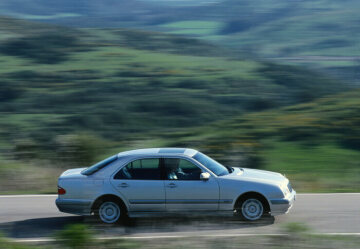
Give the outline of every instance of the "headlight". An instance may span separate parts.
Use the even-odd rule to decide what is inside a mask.
[[[281,189],[285,197],[286,196],[290,193],[290,192],[286,184],[284,185],[282,185]]]

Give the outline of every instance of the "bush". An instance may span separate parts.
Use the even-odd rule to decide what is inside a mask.
[[[95,136],[87,134],[72,134],[68,135],[60,135],[55,138],[55,143],[57,154],[61,157],[61,161],[74,165],[79,166],[88,166],[94,163],[99,155],[100,155],[103,148],[104,144],[103,140]]]
[[[0,248],[3,249],[35,249],[35,247],[31,247],[26,245],[10,242],[1,235],[3,234],[0,234]]]
[[[67,226],[66,226],[64,230],[58,233],[56,236],[58,243],[68,248],[88,248],[93,242],[93,235],[92,233],[86,225],[80,224],[72,224]]]
[[[340,139],[340,144],[345,148],[356,150],[360,150],[360,135],[352,135],[354,136],[349,135],[348,136],[344,136],[341,138]]]
[[[42,34],[31,36],[12,39],[5,42],[0,46],[0,53],[11,56],[18,56],[31,59],[39,63],[54,64],[62,62],[67,59],[68,50],[75,47],[79,45],[76,38],[74,36],[54,33],[49,33],[45,34]]]
[[[285,230],[288,234],[303,234],[309,232],[310,229],[304,224],[296,222],[291,222],[293,223],[288,223],[283,226]]]
[[[318,138],[318,134],[320,134],[320,131],[318,131],[314,128],[310,127],[303,127],[300,126],[296,127],[287,127],[279,129],[279,133],[278,131],[279,136],[281,136],[283,141],[309,141],[314,142]]]
[[[0,102],[5,102],[13,100],[21,96],[23,90],[18,87],[15,83],[9,82],[0,82]]]
[[[38,155],[39,150],[39,146],[35,140],[28,138],[24,138],[26,139],[19,139],[14,141],[14,146],[15,144],[14,150],[14,154],[15,158],[20,159],[29,159],[36,158]]]

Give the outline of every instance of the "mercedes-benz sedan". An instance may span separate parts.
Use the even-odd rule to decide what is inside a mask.
[[[275,215],[287,213],[294,203],[296,194],[289,181],[283,174],[266,171],[224,166],[201,152],[192,149],[176,148],[151,148],[122,152],[106,159],[88,168],[80,168],[67,170],[58,178],[58,197],[55,203],[61,212],[83,215],[96,214],[104,223],[116,223],[125,217],[129,217],[193,212],[210,213],[231,212],[243,219],[250,221],[258,220],[266,214]]]

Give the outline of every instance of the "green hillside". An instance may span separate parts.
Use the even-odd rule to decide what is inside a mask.
[[[299,1],[277,0],[227,0],[213,5],[198,7],[192,10],[198,14],[192,16],[184,14],[192,11],[190,9],[182,15],[180,21],[169,17],[166,22],[159,24],[157,28],[164,31],[196,37],[227,46],[239,51],[263,58],[269,58],[280,63],[299,65],[327,72],[342,79],[346,79],[358,84],[359,59],[360,53],[358,48],[360,43],[358,14],[360,9],[360,1],[350,0],[343,1],[331,0],[305,0]]]
[[[120,28],[118,27],[134,28],[165,32],[198,38],[228,47],[239,53],[275,60],[280,63],[304,66],[331,74],[339,78],[357,84],[359,80],[359,52],[358,48],[360,41],[358,19],[360,7],[359,1],[351,0],[240,0],[205,1],[189,4],[191,2],[153,1],[135,0],[131,1],[93,0],[75,2],[68,0],[59,1],[39,0],[34,1],[18,0],[3,0],[0,4],[0,15],[8,15],[19,18],[76,27]],[[136,13],[147,13],[145,15]]]
[[[348,89],[345,85],[322,75],[300,68],[247,59],[237,59],[230,51],[199,40],[161,33],[121,29],[72,29],[33,23],[2,17],[0,21],[0,103],[0,175],[4,176],[0,186],[8,191],[52,191],[57,174],[65,168],[90,165],[105,156],[125,149],[142,147],[180,145],[182,138],[191,137],[198,127],[210,127],[212,123],[248,113],[305,102]],[[196,144],[187,141],[183,146],[203,147],[211,133],[206,134],[200,133],[203,138]],[[38,171],[44,172],[39,177]]]
[[[275,110],[253,113],[240,116],[208,126],[178,141],[179,145],[191,143],[214,155],[223,162],[231,166],[253,167],[285,173],[290,179],[294,179],[295,188],[301,191],[360,191],[360,185],[360,90],[324,97],[312,102],[282,108]]]

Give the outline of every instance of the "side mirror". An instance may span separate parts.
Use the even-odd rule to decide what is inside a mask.
[[[206,181],[209,180],[210,176],[210,174],[206,172],[204,172],[200,174],[200,180]]]

